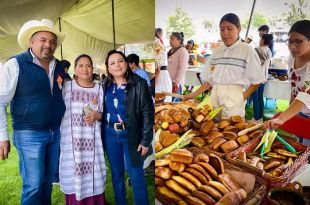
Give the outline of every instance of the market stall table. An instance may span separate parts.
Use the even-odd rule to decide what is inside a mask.
[[[266,82],[264,90],[264,97],[278,99],[285,99],[290,100],[291,94],[291,88],[290,84],[288,80],[284,81],[281,81],[277,79],[270,79]]]
[[[190,67],[186,70],[185,79],[185,83],[183,84],[190,86],[198,86],[202,84],[200,80],[199,79],[198,74],[199,76],[202,71],[202,68],[200,67]]]

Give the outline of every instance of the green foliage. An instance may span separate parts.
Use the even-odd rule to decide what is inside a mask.
[[[304,19],[309,18],[308,13],[309,15],[310,9],[309,0],[294,0],[294,2],[285,3],[290,9],[290,11],[283,13],[283,17],[288,26],[292,26],[296,21]]]
[[[204,28],[205,29],[209,31],[213,29],[214,25],[214,22],[210,20],[206,19],[202,22],[202,24]]]
[[[262,25],[267,24],[268,20],[268,18],[261,13],[259,12],[255,12],[252,18],[252,21],[251,26],[255,28],[257,28],[261,26]],[[245,20],[244,18],[241,24],[242,27],[246,29],[248,26],[249,22],[249,18],[246,18]],[[249,14],[248,16],[250,16]]]
[[[193,21],[189,14],[185,12],[181,6],[176,6],[175,10],[175,14],[172,15],[168,17],[166,32],[168,40],[172,32],[182,32],[184,33],[184,37],[188,39],[192,37],[195,33],[195,28],[193,24]]]

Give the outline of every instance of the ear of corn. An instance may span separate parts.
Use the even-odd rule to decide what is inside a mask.
[[[220,108],[215,109],[208,113],[209,119],[212,120],[219,112],[220,114],[220,110],[221,111],[223,107],[218,107]]]
[[[207,105],[208,104],[212,110],[212,107],[210,101],[210,96],[208,95],[206,95],[199,105],[198,104],[197,109],[201,108]]]

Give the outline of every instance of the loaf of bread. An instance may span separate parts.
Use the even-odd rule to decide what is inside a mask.
[[[222,134],[223,134],[225,139],[230,140],[234,140],[238,137],[236,133],[231,131],[223,131]]]
[[[233,125],[240,131],[245,129],[248,125],[247,123],[243,122],[239,123],[237,123]]]
[[[195,169],[205,176],[205,178],[209,181],[213,179],[211,177],[208,173],[201,165],[197,164],[190,164],[189,167]]]
[[[197,189],[194,184],[185,178],[181,176],[172,176],[173,181],[174,180],[185,188],[189,191],[192,192],[196,190],[197,190]]]
[[[199,187],[198,190],[202,191],[208,194],[217,201],[222,198],[223,195],[220,192],[214,188],[210,186],[206,185],[203,185]]]
[[[237,123],[241,123],[245,122],[245,119],[242,117],[238,115],[234,116],[231,117],[231,121],[233,124]]]
[[[239,184],[234,181],[230,175],[226,174],[220,174],[219,177],[219,182],[225,185],[225,187],[226,187],[231,191],[236,191],[240,189],[240,188]]]
[[[200,181],[194,176],[191,174],[187,172],[183,172],[179,173],[179,175],[187,179],[194,184],[197,188],[201,186],[202,185]]]
[[[215,181],[209,181],[207,184],[207,185],[212,187],[219,191],[220,193],[224,195],[230,192],[222,183]]]
[[[155,144],[155,152],[158,152],[162,150],[163,148],[163,147],[159,141],[156,141]]]
[[[163,137],[161,143],[163,146],[163,147],[167,147],[171,145],[176,142],[179,138],[179,135],[177,134],[167,134],[169,135],[165,135],[164,139]]]
[[[198,162],[198,164],[202,166],[210,175],[214,180],[218,178],[218,174],[216,170],[208,163],[204,162]]]
[[[223,134],[220,132],[216,131],[212,131],[208,134],[207,143],[210,144],[215,140],[220,137],[223,137]]]
[[[162,178],[155,176],[155,185],[158,186],[163,186],[165,184],[165,180],[162,179]]]
[[[229,120],[221,120],[218,125],[219,130],[220,129],[224,129],[226,127],[230,125],[230,124]]]
[[[209,205],[210,204],[215,204],[216,202],[213,198],[206,193],[201,191],[196,190],[196,192],[195,190],[192,194],[193,196],[198,198],[202,200],[204,202]]]
[[[236,127],[232,125],[228,125],[230,126],[226,126],[223,131],[230,131],[236,133],[240,130]]]
[[[215,150],[218,151],[219,151],[220,147],[223,143],[227,142],[227,140],[223,138],[219,137],[221,138],[218,138],[212,142],[212,145],[211,143],[210,148]]]
[[[201,148],[206,145],[206,144],[205,140],[201,137],[193,137],[192,142],[191,140],[191,144],[195,146],[196,147]]]
[[[169,165],[171,162],[169,159],[156,159],[155,162],[155,167],[160,167]]]
[[[216,155],[212,153],[210,153],[209,160],[209,164],[216,170],[217,174],[224,174],[225,172],[224,165],[222,159]]]
[[[179,172],[183,172],[185,168],[185,164],[180,162],[174,162],[176,161],[172,162],[169,164],[169,168],[174,171]]]
[[[177,150],[173,150],[170,154],[170,160],[173,161],[185,163],[190,164],[188,163],[192,163],[193,158],[193,154],[189,151],[185,149],[175,149]]]
[[[171,178],[172,174],[172,171],[167,167],[156,167],[155,170],[155,176],[159,177],[163,179],[167,179],[166,180]]]
[[[249,142],[250,139],[249,138],[247,135],[243,135],[237,138],[237,142],[241,145],[245,144],[245,143]]]
[[[169,180],[168,180],[165,182],[167,187],[174,191],[175,192],[181,195],[181,196],[185,196],[190,195],[190,192],[189,192],[184,188],[181,186],[175,181],[171,179]]]
[[[208,134],[214,126],[214,122],[211,120],[205,122],[201,125],[200,132],[202,136],[207,136]]]
[[[190,168],[186,168],[185,171],[191,174],[197,178],[202,184],[206,184],[208,180],[206,178],[203,174],[196,170],[197,169],[192,168],[188,167]]]
[[[161,195],[165,196],[166,197],[174,202],[178,203],[178,202],[183,200],[179,195],[169,189],[165,186],[159,186],[157,189]]]
[[[206,205],[202,200],[196,197],[192,196],[188,195],[190,196],[186,196],[185,198],[187,203],[188,202],[189,205]]]
[[[205,162],[209,162],[209,158],[208,155],[202,153],[197,155],[196,155],[193,160],[194,163],[196,163],[200,161]]]
[[[228,153],[238,148],[239,146],[235,140],[230,140],[224,143],[220,146],[223,152]]]

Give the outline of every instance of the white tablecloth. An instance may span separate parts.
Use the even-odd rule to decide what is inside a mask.
[[[201,85],[201,84],[197,76],[197,73],[201,73],[202,69],[201,67],[191,67],[186,70],[185,79],[185,85],[194,86]]]
[[[277,79],[271,79],[266,82],[264,90],[264,96],[268,98],[281,99],[285,99],[290,100],[291,94],[291,87],[289,81],[281,81]]]

